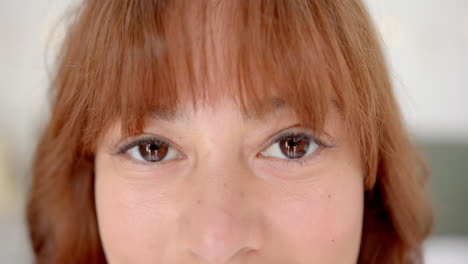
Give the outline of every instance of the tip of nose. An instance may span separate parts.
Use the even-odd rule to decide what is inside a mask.
[[[200,233],[196,242],[190,249],[191,254],[206,263],[215,263],[217,264],[228,263],[233,259],[239,259],[258,250],[259,242],[256,236],[252,236],[253,232],[249,232],[245,229],[240,230],[240,229],[235,230],[233,226],[221,228],[217,228],[205,229],[204,232]]]
[[[200,238],[196,247],[191,249],[191,252],[195,255],[209,263],[223,263],[227,262],[230,258],[243,248],[240,243],[237,243],[234,234],[230,234],[217,232],[208,232],[212,234],[205,234]]]
[[[186,215],[180,218],[179,241],[183,242],[187,246],[183,250],[190,253],[191,257],[203,263],[214,263],[218,264],[229,263],[234,259],[242,259],[260,249],[263,239],[263,226],[259,218],[254,213],[235,212],[222,208],[212,206],[203,210],[199,210]]]

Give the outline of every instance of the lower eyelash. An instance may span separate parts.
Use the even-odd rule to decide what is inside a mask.
[[[273,140],[272,144],[275,144],[290,137],[296,136],[301,136],[305,139],[309,140],[313,143],[317,144],[318,146],[316,153],[314,153],[305,157],[300,158],[296,159],[280,159],[278,160],[287,166],[292,165],[297,165],[302,166],[308,162],[309,160],[314,159],[323,151],[323,148],[332,148],[335,146],[325,144],[314,136],[307,133],[302,132],[288,131],[278,136]]]
[[[319,147],[316,151],[316,152],[312,154],[301,158],[295,159],[278,159],[274,161],[275,163],[278,162],[282,163],[282,166],[288,167],[293,166],[302,166],[306,165],[310,162],[314,160],[320,155],[323,150],[323,147],[319,145]]]
[[[322,148],[333,148],[334,146],[329,145],[325,144],[320,140],[316,139],[316,137],[312,135],[306,133],[300,132],[290,131],[279,135],[273,140],[272,144],[278,143],[280,141],[284,140],[289,137],[296,136],[302,136],[306,139],[318,145],[317,154],[312,154],[311,157],[307,156],[302,158],[296,159],[280,159],[284,164],[293,165],[297,165],[301,166],[308,162],[309,159],[313,158],[322,152]],[[168,142],[158,137],[151,136],[147,136],[132,140],[131,142],[127,143],[122,146],[116,148],[115,155],[124,155],[130,149],[134,147],[142,144],[163,143],[168,145],[171,147],[172,145]]]

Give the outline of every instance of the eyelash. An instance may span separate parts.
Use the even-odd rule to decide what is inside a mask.
[[[285,140],[290,137],[295,137],[299,136],[310,141],[310,142],[318,145],[318,148],[316,152],[301,158],[293,159],[279,159],[275,158],[275,163],[277,159],[282,162],[287,166],[292,165],[297,165],[301,166],[308,162],[308,161],[316,156],[325,148],[333,148],[334,146],[325,143],[321,140],[311,133],[296,131],[286,131],[276,136],[269,142],[268,147],[281,141]]]
[[[294,131],[287,131],[277,135],[269,142],[268,147],[290,137],[300,136],[319,146],[316,152],[304,157],[295,159],[283,159],[273,158],[277,161],[282,162],[288,166],[291,165],[302,165],[322,151],[322,148],[330,148],[335,147],[327,144],[326,144],[313,135],[309,133]],[[131,140],[130,142],[119,147],[117,149],[114,153],[117,155],[124,155],[131,149],[142,144],[146,144],[161,143],[166,144],[170,147],[174,147],[174,145],[168,141],[160,137],[156,136],[144,136]],[[146,162],[135,160],[131,158],[133,162],[140,164],[155,166],[154,165],[158,166],[165,162],[164,161],[158,162]]]
[[[142,144],[157,143],[162,143],[167,144],[170,146],[172,146],[172,144],[158,137],[152,136],[143,136],[143,137],[135,139],[129,143],[126,144],[120,147],[118,147],[118,149],[116,152],[116,154],[124,154],[129,150],[134,147],[138,146]]]
[[[120,146],[118,146],[113,150],[114,155],[123,156],[127,156],[129,150],[140,145],[145,144],[165,144],[173,148],[174,144],[169,141],[162,138],[158,136],[147,135],[143,135],[136,138],[131,138],[133,139],[128,140]],[[130,161],[139,165],[148,166],[160,166],[164,165],[167,161],[152,162],[137,160],[131,157],[125,157]]]

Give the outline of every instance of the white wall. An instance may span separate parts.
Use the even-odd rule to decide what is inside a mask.
[[[51,31],[63,10],[70,0],[0,0],[0,128],[0,140],[6,147],[12,163],[10,167],[21,175],[28,169],[28,161],[34,148],[39,130],[46,116],[47,108],[46,92],[49,78],[46,69],[46,52],[52,53],[45,47],[54,47],[55,39],[49,37]]]
[[[427,138],[460,139],[468,142],[468,108],[467,104],[468,94],[468,0],[367,0],[368,6],[378,25],[383,37],[392,72],[395,87],[410,127],[418,136]]]

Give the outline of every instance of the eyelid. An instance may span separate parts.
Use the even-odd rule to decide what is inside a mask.
[[[113,148],[113,151],[114,155],[120,155],[124,154],[130,149],[141,144],[157,142],[167,144],[168,146],[173,148],[178,152],[182,154],[179,146],[166,138],[158,135],[143,134],[125,139],[123,142],[117,144],[117,146]]]
[[[170,145],[172,145],[167,142],[157,137],[149,136],[142,136],[138,137],[126,140],[125,143],[120,144],[117,148],[116,154],[123,154],[125,153],[132,148],[142,144],[153,143],[153,142],[164,143]]]
[[[186,155],[181,151],[179,146],[166,138],[161,136],[148,134],[144,134],[127,138],[120,143],[113,147],[111,151],[112,155],[118,156],[138,166],[149,167],[158,167],[166,165],[167,163],[171,163],[175,160],[185,159]],[[155,162],[152,162],[140,160],[133,157],[128,153],[131,149],[136,147],[142,144],[154,143],[154,142],[167,144],[171,148],[177,153],[177,158],[168,160],[163,160]]]
[[[310,137],[311,140],[317,144],[322,147],[330,148],[334,147],[334,145],[326,143],[318,136],[315,133],[308,129],[300,127],[298,123],[295,125],[291,126],[280,131],[271,136],[269,140],[267,142],[269,143],[265,146],[264,146],[262,151],[269,147],[273,144],[277,143],[285,138],[290,136],[303,135]]]
[[[280,166],[293,166],[302,165],[312,160],[321,153],[325,149],[330,148],[334,148],[336,145],[327,144],[314,133],[307,129],[300,127],[299,124],[284,129],[277,133],[269,140],[267,146],[263,148],[257,155],[262,155],[262,157],[271,162],[283,164]],[[299,135],[303,135],[309,137],[311,141],[318,145],[318,149],[313,153],[304,157],[299,158],[295,159],[284,159],[272,157],[264,156],[261,153],[262,153],[274,144],[276,144],[280,141],[287,137],[292,136],[296,136]]]
[[[180,154],[181,158],[185,157],[185,154],[182,153],[179,146],[166,138],[162,136],[149,134],[143,134],[132,137],[126,139],[122,142],[117,144],[113,147],[110,148],[113,155],[123,155],[132,148],[141,144],[147,143],[158,142],[164,143],[173,148]],[[319,150],[317,150],[317,153],[321,152],[323,148],[332,148],[336,145],[327,144],[314,133],[310,130],[299,126],[299,124],[297,124],[286,128],[276,133],[267,140],[267,145],[262,148],[262,150],[256,155],[260,154],[273,144],[277,143],[286,137],[296,135],[300,135],[302,134],[310,138],[310,140],[319,145]],[[304,163],[309,156],[317,156],[312,154],[306,157],[297,159],[279,159],[286,163]],[[152,163],[155,164],[162,163],[165,161]],[[329,134],[324,133],[325,137]]]

